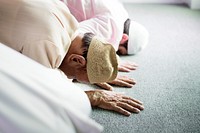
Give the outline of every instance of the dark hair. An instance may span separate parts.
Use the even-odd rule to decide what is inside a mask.
[[[84,51],[83,50],[83,55],[82,56],[86,59],[87,59],[87,55],[90,43],[91,43],[92,39],[94,36],[94,34],[89,32],[87,33],[85,33],[83,37],[82,42],[83,43],[82,47]]]
[[[128,36],[129,34],[129,29],[131,21],[129,18],[124,22],[124,29],[123,33],[127,34]]]
[[[129,35],[129,31],[131,20],[128,18],[124,23],[124,28],[123,33],[127,34],[128,35]],[[125,43],[124,41],[124,46],[127,50],[128,43],[128,39]],[[117,50],[117,54],[121,55],[122,54],[118,51]]]
[[[124,29],[123,33],[127,34],[128,35],[129,35],[129,31],[131,20],[128,18],[124,23]],[[128,41],[128,39],[124,44],[126,45],[124,45],[127,50]]]

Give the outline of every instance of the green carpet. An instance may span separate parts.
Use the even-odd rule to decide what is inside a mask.
[[[129,118],[114,112],[95,108],[92,113],[91,117],[99,123],[104,126],[104,133],[181,133],[200,133],[200,11],[190,10],[187,6],[181,5],[138,4],[124,4],[132,19],[137,21],[144,25],[149,30],[150,36],[150,40],[148,45],[139,55],[120,57],[124,60],[130,60],[139,64],[138,70],[128,73],[119,73],[122,75],[126,75],[133,78],[137,81],[137,84],[131,89],[116,87],[114,91],[120,92],[124,92],[128,95],[143,101],[145,108],[146,109],[139,114],[132,114]],[[80,84],[79,85],[86,89],[91,89],[96,86],[91,86]]]

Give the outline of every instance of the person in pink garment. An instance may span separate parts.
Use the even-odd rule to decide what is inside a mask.
[[[78,33],[82,33],[91,32],[96,35],[97,35],[112,44],[119,55],[136,54],[143,49],[146,45],[148,41],[148,32],[145,27],[135,21],[131,21],[127,12],[121,3],[117,0],[60,0],[63,1],[66,5],[70,11],[78,21],[80,25],[79,26]]]
[[[99,37],[102,38],[112,44],[116,51],[118,55],[136,54],[143,49],[146,45],[148,41],[148,32],[145,27],[138,23],[130,20],[127,12],[121,3],[117,0],[61,0],[69,9],[72,14],[77,20],[79,23],[79,27],[75,34],[82,34],[90,32]],[[128,87],[132,87],[136,83],[134,80],[127,77],[117,77],[114,82],[110,83],[111,84]],[[137,64],[130,62],[126,62],[124,63],[120,63],[118,67],[119,71],[129,72],[137,68]],[[97,85],[108,90],[114,89],[107,83],[98,83]]]

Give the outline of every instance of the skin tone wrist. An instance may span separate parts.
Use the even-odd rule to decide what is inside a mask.
[[[90,101],[92,107],[93,106],[94,107],[98,105],[100,100],[98,99],[100,99],[100,95],[98,91],[91,90],[89,91],[85,91],[85,92],[87,95]]]

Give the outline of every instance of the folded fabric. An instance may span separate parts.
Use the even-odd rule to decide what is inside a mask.
[[[88,117],[91,111],[91,107],[87,96],[84,91],[79,88],[72,83],[66,80],[61,73],[57,70],[50,69],[43,66],[19,53],[13,50],[2,44],[0,44],[0,82],[1,80],[0,89],[0,132],[4,133],[5,132],[25,133],[29,132],[38,133],[74,133],[78,132],[83,133],[97,133],[101,132],[103,128],[97,123],[93,120]]]

